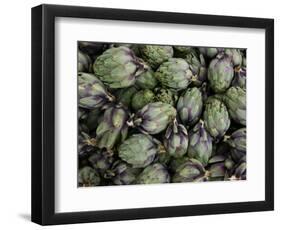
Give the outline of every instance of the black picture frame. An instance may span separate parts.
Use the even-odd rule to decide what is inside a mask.
[[[32,221],[42,225],[64,224],[122,220],[186,216],[259,211],[274,210],[274,20],[270,19],[239,17],[163,12],[102,8],[85,7],[54,5],[42,5],[32,8]],[[65,213],[55,213],[55,123],[55,63],[54,29],[56,17],[63,17],[97,19],[119,20],[145,22],[183,24],[253,28],[265,29],[265,90],[266,94],[265,103],[265,132],[265,197],[265,201],[212,204],[147,208],[79,212]]]

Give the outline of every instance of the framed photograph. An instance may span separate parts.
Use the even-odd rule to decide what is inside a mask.
[[[274,210],[274,20],[270,19],[132,10],[50,5],[40,5],[32,9],[32,222],[45,225],[200,215]]]

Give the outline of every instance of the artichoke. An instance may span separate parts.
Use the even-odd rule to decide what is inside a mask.
[[[104,49],[108,47],[108,45],[101,43],[91,42],[83,41],[79,41],[78,44],[79,50],[80,50],[91,57],[93,61],[94,59],[95,61],[96,56],[100,54],[104,51]]]
[[[122,161],[115,161],[111,169],[107,171],[107,177],[112,179],[110,180],[112,180],[114,184],[119,185],[125,185],[134,184],[136,179],[139,174],[141,170],[142,169],[133,168],[128,164]]]
[[[161,102],[169,104],[173,106],[174,106],[175,102],[177,99],[177,95],[170,90],[166,88],[156,88],[155,91],[155,101],[157,102]]]
[[[183,124],[189,126],[195,124],[199,119],[201,115],[203,106],[203,100],[201,91],[197,88],[195,87],[193,88],[189,88],[184,92],[182,96],[180,96],[177,105],[177,110],[180,118]]]
[[[128,116],[127,112],[122,106],[118,105],[113,105],[115,106],[111,106],[105,110],[104,114],[103,119],[99,125],[98,126],[96,132],[96,136],[97,146],[100,148],[105,148],[109,150],[113,148],[116,143],[121,140],[122,141],[126,138],[128,130],[127,122],[128,118]]]
[[[182,46],[175,46],[173,47],[174,49],[174,57],[185,58],[188,54],[192,53],[196,53],[197,52],[195,48],[194,47]]]
[[[232,176],[230,179],[231,180],[246,180],[246,173],[247,169],[246,165],[247,167],[246,160],[246,156],[244,156],[240,161],[236,167]]]
[[[121,46],[121,47],[107,49],[103,54],[98,57],[94,63],[93,68],[94,73],[99,77],[102,82],[111,88],[125,88],[131,86],[135,83],[137,76],[144,71],[145,67],[141,60],[136,57],[132,50],[126,47]]]
[[[98,108],[96,109],[92,109],[89,113],[88,111],[88,115],[86,119],[86,125],[89,130],[89,132],[95,131],[99,123],[99,120],[100,122],[102,115],[101,117],[102,111]]]
[[[236,122],[242,125],[246,125],[246,91],[243,89],[239,87],[230,87],[225,94],[224,99],[224,101],[228,109],[230,117]]]
[[[234,70],[234,75],[232,83],[232,86],[237,86],[245,90],[246,90],[246,68],[238,68]]]
[[[111,166],[114,160],[113,156],[113,153],[105,150],[98,150],[94,152],[93,152],[91,156],[88,159],[88,160],[93,168],[94,168],[102,175],[104,175],[105,171],[109,169]]]
[[[143,134],[133,134],[119,146],[118,150],[118,154],[121,159],[126,162],[130,164],[135,168],[142,168],[147,166],[151,163],[152,163],[154,159],[157,152],[157,147],[155,143],[153,142],[152,138],[147,135]]]
[[[186,161],[183,164],[179,165],[175,172],[174,177],[173,175],[172,180],[174,183],[183,182],[202,181],[206,178],[205,177],[206,171],[202,164],[198,161],[194,159],[190,159]]]
[[[114,97],[109,94],[106,90],[102,82],[96,77],[92,74],[86,73],[78,73],[78,80],[79,88],[78,92],[79,96],[79,105],[80,107],[90,109],[99,108],[110,102],[114,100]]]
[[[163,165],[159,163],[155,163],[146,167],[138,177],[137,179],[137,183],[140,184],[150,184],[165,183],[169,183],[170,181],[170,176],[167,170]]]
[[[141,54],[143,59],[150,65],[152,69],[157,69],[159,65],[166,61],[170,58],[173,57],[173,50],[172,46],[167,46],[149,45],[144,45],[140,47],[140,52]]]
[[[127,107],[129,107],[131,104],[132,99],[133,95],[137,92],[137,88],[136,90],[135,86],[132,86],[128,88],[119,89],[116,93],[117,97],[117,101],[123,105]]]
[[[206,102],[205,109],[205,110],[203,114],[203,117],[205,124],[206,129],[211,136],[217,139],[219,139],[224,136],[227,130],[229,129],[230,125],[230,120],[228,112],[226,107],[223,102],[215,98],[211,98]]]
[[[229,139],[226,140],[226,141],[231,147],[231,155],[233,159],[237,162],[241,160],[240,159],[246,155],[246,128],[241,128],[232,133],[232,134]]]
[[[208,132],[206,131],[205,126],[203,121],[199,121],[197,125],[189,132],[189,140],[188,155],[190,158],[194,158],[201,162],[204,166],[206,166],[212,154],[212,138]]]
[[[89,56],[88,55],[84,53],[79,50],[78,51],[78,72],[89,72],[91,64],[91,60]]]
[[[162,86],[170,88],[176,91],[187,88],[187,86],[191,83],[192,73],[187,62],[183,59],[179,58],[170,58],[169,60],[165,62],[159,67],[155,73],[155,76],[157,79],[162,85]]]
[[[199,49],[200,53],[201,53],[207,58],[214,58],[216,55],[224,50],[223,48],[210,48],[200,47]]]
[[[224,51],[226,55],[228,55],[231,59],[234,67],[235,66],[241,66],[242,64],[242,56],[239,49],[225,49]]]
[[[176,110],[169,104],[164,103],[160,102],[154,102],[148,104],[138,111],[133,121],[134,125],[138,127],[143,131],[150,134],[156,134],[161,132],[165,130],[170,122],[174,120],[176,116]]]
[[[151,90],[147,89],[139,91],[136,93],[135,93],[132,99],[131,105],[132,107],[135,111],[139,110],[149,103],[150,103],[154,101],[154,94]]]
[[[100,177],[96,170],[91,167],[87,166],[86,166],[79,170],[78,177],[78,181],[80,186],[85,186],[83,187],[92,186],[96,186],[100,184]]]
[[[188,146],[188,134],[186,128],[182,125],[180,123],[179,125],[175,119],[174,122],[171,124],[169,126],[166,131],[166,133],[163,142],[165,148],[170,155],[177,158],[182,156],[185,154],[186,154]]]
[[[155,88],[157,84],[158,83],[156,77],[155,79],[154,72],[150,69],[148,69],[148,70],[142,73],[137,77],[136,82],[136,86],[137,86],[142,89],[151,89],[151,90]]]
[[[208,73],[208,78],[210,85],[210,86],[215,93],[222,93],[226,91],[229,87],[231,84],[233,77],[234,74],[233,65],[230,58],[227,55],[221,54],[211,61],[209,66]]]

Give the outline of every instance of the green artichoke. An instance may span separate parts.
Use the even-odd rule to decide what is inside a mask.
[[[131,86],[135,83],[137,76],[144,71],[145,67],[141,60],[136,57],[133,51],[126,47],[111,48],[107,50],[101,55],[98,57],[94,63],[93,68],[94,73],[99,77],[102,82],[111,88],[125,88]]]
[[[206,166],[212,154],[212,138],[205,128],[204,122],[200,120],[196,126],[189,132],[189,140],[188,155],[190,158],[194,158],[201,162],[204,166]]]
[[[225,49],[224,51],[226,55],[228,55],[231,59],[234,67],[235,66],[241,66],[242,64],[242,56],[239,49]]]
[[[157,79],[162,85],[162,86],[170,88],[176,91],[184,89],[191,83],[192,73],[187,62],[183,59],[179,58],[170,58],[169,60],[165,62],[159,67],[155,73],[155,76]]]
[[[123,105],[127,107],[129,107],[131,104],[132,99],[133,95],[137,92],[137,90],[135,86],[132,86],[128,88],[123,88],[118,90],[116,93],[117,97],[117,101]]]
[[[122,106],[118,105],[113,105],[115,106],[111,106],[105,110],[104,114],[103,119],[99,124],[96,131],[96,136],[97,146],[100,148],[105,148],[109,150],[113,148],[116,143],[121,140],[122,142],[127,136],[128,128],[127,124],[128,116],[127,112]]]
[[[91,167],[87,166],[86,166],[79,170],[78,179],[79,185],[82,186],[86,187],[91,186],[96,186],[100,184],[100,177],[96,170]]]
[[[173,57],[173,50],[172,46],[167,46],[149,45],[142,45],[139,50],[145,62],[146,62],[150,65],[152,69],[156,69],[160,66],[159,65],[166,61],[170,58]]]
[[[230,117],[236,122],[242,125],[246,125],[246,91],[243,89],[239,87],[230,87],[226,92],[224,97],[224,101],[228,109]]]
[[[114,162],[112,167],[111,169],[107,171],[107,177],[112,179],[113,183],[117,185],[124,185],[135,184],[136,179],[139,174],[140,174],[141,170],[142,169],[134,168],[125,162],[119,160],[115,162]]]
[[[89,56],[88,55],[84,53],[79,50],[78,51],[78,72],[89,72],[91,64],[91,60]]]
[[[78,81],[79,87],[78,85],[79,105],[80,107],[90,109],[99,108],[110,102],[114,100],[114,97],[107,92],[102,82],[96,77],[92,74],[86,73],[78,73]]]
[[[160,102],[153,102],[155,103],[150,103],[145,106],[140,110],[137,113],[134,119],[133,124],[143,131],[150,134],[156,134],[161,132],[165,130],[170,122],[174,120],[176,116],[176,110],[169,104],[164,103]]]
[[[201,115],[203,107],[203,100],[201,91],[198,88],[194,87],[193,88],[189,88],[184,92],[182,96],[180,96],[177,105],[177,111],[181,120],[184,125],[188,125],[189,126],[195,124],[199,119]]]
[[[208,70],[208,78],[210,85],[210,86],[215,93],[222,93],[226,91],[230,86],[234,75],[233,65],[230,58],[226,55],[222,54],[219,54],[216,58],[211,61]]]
[[[137,86],[142,89],[149,89],[151,90],[155,88],[157,84],[158,83],[156,78],[155,78],[153,70],[149,69],[148,70],[142,73],[137,77],[136,82],[136,86]]]
[[[197,53],[197,49],[193,47],[183,46],[176,46],[172,47],[174,48],[174,57],[184,58],[189,54],[193,53]]]
[[[135,111],[139,110],[149,103],[150,103],[154,101],[154,94],[151,90],[147,89],[143,90],[141,90],[134,94],[133,98],[132,99],[131,105],[132,107]]]
[[[155,101],[157,102],[161,102],[169,104],[173,106],[174,106],[175,102],[177,99],[177,95],[170,90],[166,88],[157,88],[154,90],[155,94]]]
[[[88,115],[86,119],[86,125],[89,130],[89,132],[95,131],[98,125],[100,120],[101,120],[102,116],[101,117],[102,111],[98,108],[94,109],[92,109],[89,113],[88,111]]]
[[[135,168],[142,168],[147,166],[152,163],[155,157],[155,155],[157,151],[157,147],[155,143],[153,142],[152,138],[147,135],[143,134],[133,134],[119,146],[118,150],[118,154],[121,159],[126,162],[130,164]]]
[[[150,184],[165,183],[169,183],[170,181],[170,176],[167,170],[163,165],[159,163],[155,163],[146,167],[138,177],[137,179],[137,183],[140,184]]]
[[[182,125],[180,123],[179,125],[175,119],[174,122],[169,125],[166,131],[166,133],[163,142],[165,148],[170,155],[177,158],[177,157],[181,157],[186,154],[188,146],[188,134],[186,128]]]
[[[206,171],[202,164],[198,161],[194,159],[190,159],[186,161],[183,164],[179,165],[175,172],[175,173],[172,178],[172,182],[176,183],[183,182],[202,181],[205,179],[205,175]]]
[[[210,48],[200,47],[199,49],[200,53],[201,53],[207,58],[214,58],[216,55],[224,50],[223,48]]]
[[[203,117],[206,129],[211,136],[217,139],[219,139],[224,136],[227,130],[229,129],[230,125],[230,120],[228,112],[226,107],[223,102],[215,98],[209,98],[211,99],[206,101],[205,110],[203,114]]]

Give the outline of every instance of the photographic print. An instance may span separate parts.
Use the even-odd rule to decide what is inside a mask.
[[[246,49],[238,48],[220,48],[165,45],[105,43],[87,41],[78,41],[77,53],[78,111],[78,187],[125,185],[171,183],[246,180]]]

